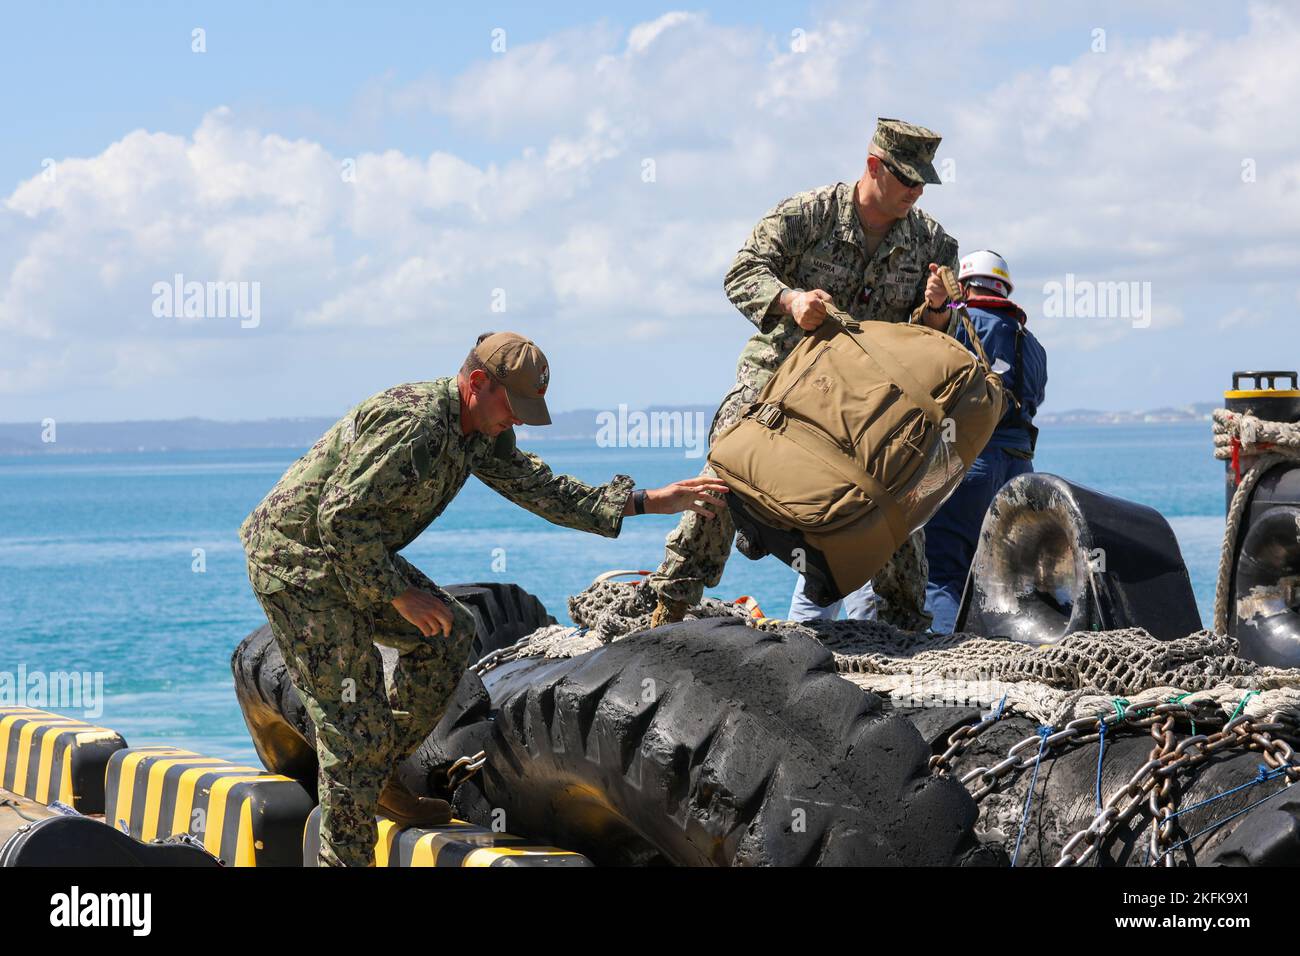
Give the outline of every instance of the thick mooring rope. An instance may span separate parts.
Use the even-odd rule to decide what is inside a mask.
[[[1241,524],[1247,504],[1256,485],[1262,476],[1277,464],[1300,459],[1300,423],[1273,422],[1223,409],[1215,409],[1213,413],[1214,458],[1221,460],[1240,461],[1242,457],[1254,457],[1249,469],[1240,478],[1228,511],[1216,583],[1213,629],[1217,634],[1227,634],[1231,598],[1231,576]]]

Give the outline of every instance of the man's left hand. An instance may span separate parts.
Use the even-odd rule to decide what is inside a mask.
[[[931,262],[928,267],[930,274],[927,279],[925,294],[927,304],[934,310],[942,308],[948,302],[948,294],[944,284],[939,274],[940,266]]]

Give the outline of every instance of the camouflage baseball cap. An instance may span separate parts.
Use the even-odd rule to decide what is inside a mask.
[[[509,394],[510,403],[516,417],[530,425],[549,425],[551,420],[544,398],[549,382],[549,364],[540,349],[530,340],[512,331],[487,335],[476,346],[473,352],[491,376],[505,386]]]
[[[913,180],[940,185],[941,181],[933,165],[934,157],[942,137],[927,128],[896,119],[888,118],[878,118],[877,126],[868,151],[878,156],[882,154]]]

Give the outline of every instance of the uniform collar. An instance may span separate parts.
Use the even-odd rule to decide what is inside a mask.
[[[865,262],[874,257],[868,255],[866,237],[854,205],[855,183],[839,183],[836,188],[837,202],[837,219],[835,227],[836,237],[859,246]],[[914,220],[920,217],[915,205],[903,218],[895,221],[876,250],[876,256],[890,253],[896,248],[908,244],[907,238],[913,233]]]
[[[440,380],[446,408],[445,419],[448,429],[448,434],[463,448],[471,454],[479,450],[479,444],[485,447],[489,444],[487,437],[475,432],[466,435],[461,432],[461,403],[457,379],[454,375]]]

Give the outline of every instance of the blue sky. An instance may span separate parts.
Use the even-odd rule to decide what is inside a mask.
[[[1294,311],[1300,180],[1288,110],[1300,94],[1297,15],[1278,5],[990,4],[795,4],[784,7],[565,4],[561,12],[521,5],[333,4],[29,4],[9,10],[0,44],[0,128],[0,420],[332,415],[388,384],[451,372],[479,330],[512,326],[535,336],[552,357],[556,408],[716,401],[728,385],[748,327],[721,295],[721,275],[750,227],[774,203],[800,189],[857,176],[875,116],[900,115],[939,129],[957,178],[927,191],[921,203],[968,249],[993,246],[1010,258],[1021,301],[1049,351],[1048,409],[1145,407],[1215,399],[1234,368],[1300,362]],[[262,318],[253,329],[225,319],[157,316],[152,287],[179,272],[188,280],[259,283]],[[1046,288],[1070,273],[1083,281],[1151,283],[1152,322],[1045,315]],[[206,53],[191,52],[193,28],[205,30]],[[506,50],[491,49],[495,28],[505,30]],[[657,165],[654,183],[640,177],[647,158]],[[339,181],[349,161],[356,181]]]

